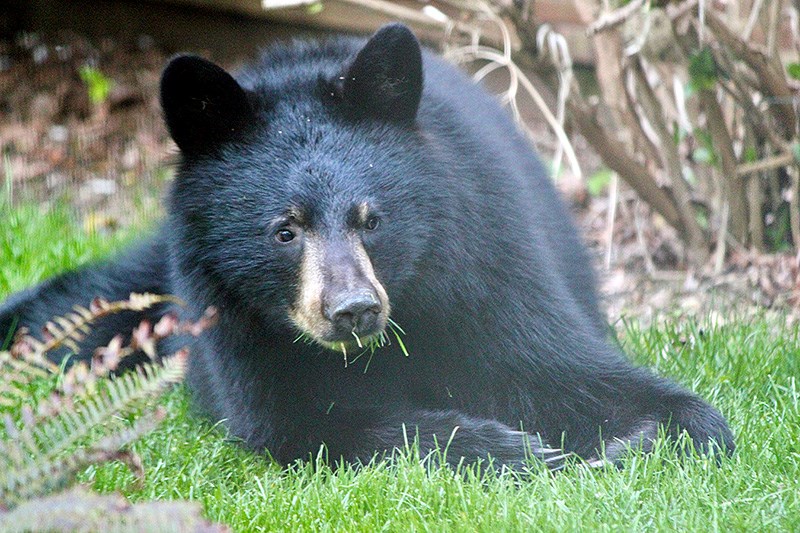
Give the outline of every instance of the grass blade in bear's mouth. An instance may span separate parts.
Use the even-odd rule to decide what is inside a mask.
[[[318,344],[326,348],[335,352],[342,352],[347,358],[347,349],[351,350],[356,347],[362,350],[350,363],[354,362],[367,352],[374,353],[378,349],[392,343],[389,337],[385,330],[378,333],[363,337],[359,337],[355,331],[351,332],[355,340],[329,341],[316,339],[304,331],[299,332],[292,342],[293,344],[301,341],[305,344]],[[396,322],[390,318],[387,318],[387,327],[394,337],[400,349],[407,358],[409,356],[408,349],[403,341],[402,335],[406,335],[406,331]]]
[[[387,324],[394,335],[399,345],[401,350],[407,358],[409,355],[408,351],[402,340],[400,334],[405,335],[406,333],[401,326],[391,319],[387,317],[388,324]]]
[[[295,343],[301,341],[306,344],[316,343],[330,350],[343,353],[347,364],[352,364],[367,352],[371,355],[377,350],[387,345],[391,344],[391,339],[385,330],[369,336],[360,337],[354,332],[352,332],[354,340],[340,341],[328,341],[316,339],[306,332],[300,332],[293,341]],[[401,337],[407,333],[397,322],[388,317],[387,322],[387,328],[392,334],[403,354],[408,358],[409,352]],[[347,360],[347,356],[348,350],[353,350],[356,348],[363,350],[351,360]]]

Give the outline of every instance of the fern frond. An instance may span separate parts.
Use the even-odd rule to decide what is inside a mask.
[[[90,331],[93,323],[104,317],[124,311],[143,311],[156,305],[169,302],[180,303],[179,299],[168,295],[142,294],[132,293],[128,300],[110,302],[97,298],[93,300],[88,308],[78,305],[74,306],[72,312],[51,319],[44,327],[44,340],[39,340],[23,331],[19,338],[8,352],[0,352],[0,407],[11,407],[26,395],[33,382],[59,372],[59,367],[48,360],[46,354],[62,345],[75,352],[79,351],[77,343],[83,340]],[[135,350],[128,350],[121,358]]]
[[[61,410],[53,417],[36,423],[23,424],[14,437],[0,444],[0,503],[7,506],[45,492],[64,483],[81,467],[102,459],[102,450],[117,449],[126,442],[129,436],[143,434],[142,429],[121,430],[111,422],[115,419],[123,418],[147,407],[149,401],[156,398],[170,386],[182,380],[187,367],[188,351],[184,349],[172,356],[164,359],[161,364],[146,364],[136,371],[106,381],[104,388],[95,394],[85,396],[82,402],[73,404],[73,408]],[[94,436],[99,431],[107,440],[99,440],[99,446],[76,451],[75,447]],[[119,445],[115,449],[112,438],[116,438]]]
[[[53,376],[57,368],[46,360],[39,360],[32,357],[18,358],[6,351],[0,353],[0,407],[10,407],[16,405],[20,398],[27,396],[33,382]]]
[[[140,312],[162,303],[182,303],[176,297],[168,295],[145,294],[131,293],[128,300],[109,302],[100,298],[95,298],[91,303],[88,309],[78,305],[74,306],[72,311],[66,315],[54,318],[44,326],[44,342],[29,335],[22,338],[22,345],[27,344],[35,357],[43,357],[47,353],[64,345],[76,352],[78,351],[77,343],[83,340],[90,329],[91,324],[101,318],[124,311]]]
[[[110,303],[96,298],[88,308],[76,306],[71,313],[51,320],[44,329],[44,337],[41,341],[27,335],[13,344],[11,352],[0,352],[0,406],[10,407],[4,416],[5,432],[0,431],[0,510],[13,507],[20,503],[71,483],[76,473],[88,465],[117,459],[125,461],[136,472],[142,469],[137,454],[121,450],[134,440],[151,431],[164,415],[162,410],[154,408],[154,400],[170,386],[183,380],[187,366],[188,349],[183,349],[157,363],[146,364],[120,376],[112,375],[126,355],[143,351],[155,359],[155,345],[164,338],[178,334],[198,335],[216,322],[216,310],[210,307],[197,322],[180,322],[175,314],[167,313],[153,326],[146,319],[131,333],[129,343],[124,346],[123,335],[117,335],[107,346],[96,349],[90,365],[81,361],[63,371],[47,359],[48,352],[60,346],[76,347],[89,331],[93,322],[105,316],[122,311],[141,311],[156,304],[179,301],[173,297],[148,294],[132,294],[129,300]],[[130,427],[125,420],[136,420]]]

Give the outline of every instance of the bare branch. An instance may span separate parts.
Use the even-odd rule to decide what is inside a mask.
[[[790,225],[793,237],[795,250],[800,250],[800,171],[797,166],[792,166],[787,170],[791,179],[791,186],[789,202],[790,204]]]
[[[669,18],[673,21],[677,20],[697,7],[699,2],[698,0],[687,0],[682,3],[677,5],[673,4],[667,5],[667,14]]]
[[[644,115],[640,112],[641,104],[636,95],[634,87],[630,87],[627,82],[624,86],[627,105],[636,117],[636,123],[637,129],[634,133],[636,137],[637,143],[646,153],[648,160],[655,161],[662,161],[662,152],[660,146],[660,140],[651,123],[650,117]]]
[[[753,162],[740,164],[737,168],[737,174],[740,176],[744,176],[755,173],[779,168],[788,166],[796,162],[795,154],[787,153],[783,153]]]
[[[734,55],[744,61],[755,73],[760,83],[762,92],[769,96],[774,103],[770,108],[772,115],[781,126],[785,137],[790,138],[797,132],[797,117],[793,105],[794,96],[780,65],[771,60],[766,54],[755,46],[743,40],[731,31],[726,24],[713,13],[708,13],[707,19],[709,27],[723,45],[732,51]]]
[[[611,267],[614,243],[613,235],[618,202],[619,184],[619,176],[613,172],[609,189],[606,238],[606,251],[604,264],[608,271]]]
[[[637,56],[630,59],[630,67],[636,77],[637,83],[645,109],[650,115],[650,121],[659,136],[663,161],[672,185],[672,193],[675,199],[675,204],[682,222],[685,234],[690,260],[694,264],[703,264],[708,256],[708,251],[705,236],[697,221],[691,202],[691,195],[688,185],[683,177],[683,166],[676,146],[672,139],[672,135],[666,126],[666,119],[660,111],[661,107],[648,81],[641,58]]]
[[[780,14],[783,2],[780,0],[773,0],[770,4],[770,8],[766,28],[766,46],[769,57],[776,58],[778,54],[778,32],[780,21]]]
[[[754,0],[748,20],[746,24],[742,33],[743,40],[749,40],[755,27],[760,15],[762,9],[764,4],[764,0]]]
[[[477,59],[482,59],[502,63],[522,86],[542,113],[561,143],[571,167],[573,173],[578,177],[583,176],[577,157],[563,128],[551,111],[537,89],[516,64],[509,60],[500,52],[491,48],[482,46],[468,46],[448,52],[447,57],[457,63]]]
[[[634,0],[627,4],[613,11],[604,13],[593,23],[587,28],[587,34],[591,36],[598,33],[615,28],[637,13],[641,9],[646,0]]]
[[[723,188],[730,210],[729,229],[734,238],[743,243],[747,243],[747,209],[744,189],[737,179],[737,163],[733,145],[733,141],[726,125],[724,116],[714,90],[704,89],[698,92],[706,116],[708,129],[714,148],[718,152],[723,178]]]
[[[618,173],[637,193],[644,200],[672,226],[682,234],[684,230],[676,207],[673,199],[665,190],[659,187],[656,179],[645,166],[631,157],[627,150],[619,140],[609,136],[606,130],[600,126],[592,109],[578,92],[574,91],[572,97],[568,103],[570,112],[572,118],[583,135],[610,168]]]
[[[715,150],[718,154],[723,178],[722,183],[724,198],[729,210],[729,216],[722,221],[722,225],[732,236],[736,240],[742,243],[747,243],[748,214],[745,189],[737,179],[737,161],[733,145],[733,140],[727,126],[724,114],[717,98],[716,90],[711,88],[703,88],[698,91],[701,107],[706,117],[707,127]],[[689,56],[694,48],[699,46],[699,38],[693,20],[684,30],[681,36],[678,31],[677,26],[673,21],[673,27],[685,54]],[[707,20],[716,19],[712,13],[708,13]]]

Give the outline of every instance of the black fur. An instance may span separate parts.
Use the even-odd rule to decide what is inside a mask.
[[[672,434],[685,429],[701,448],[714,440],[730,453],[735,444],[723,416],[693,393],[630,363],[610,341],[598,304],[591,264],[566,210],[531,147],[496,101],[459,71],[420,47],[406,28],[396,25],[383,29],[369,43],[345,37],[320,44],[298,44],[276,47],[234,78],[201,58],[177,57],[165,71],[161,92],[167,123],[184,155],[169,200],[169,217],[162,232],[141,249],[104,266],[89,266],[11,298],[0,310],[1,334],[13,316],[36,329],[50,316],[97,295],[115,299],[133,291],[170,292],[188,302],[187,315],[198,316],[209,304],[219,308],[219,324],[193,342],[189,384],[199,404],[254,449],[266,449],[283,464],[315,453],[324,442],[331,457],[366,461],[376,452],[397,448],[418,434],[423,452],[449,442],[448,459],[494,457],[502,464],[518,465],[525,460],[525,440],[531,438],[534,455],[547,456],[537,440],[592,459],[605,444],[613,461],[624,447],[619,442],[651,442],[661,424]],[[281,246],[275,239],[275,221],[291,205],[310,212],[310,229],[330,240],[344,233],[350,206],[369,201],[382,220],[377,230],[358,234],[390,299],[393,319],[406,330],[407,358],[396,343],[345,365],[342,354],[295,340],[298,332],[286,315],[296,296],[302,246]],[[90,339],[99,343],[120,323]]]
[[[242,135],[247,125],[252,123],[252,112],[246,94],[231,76],[217,65],[197,57],[181,56],[172,61],[162,75],[161,92],[161,100],[166,124],[173,139],[185,155],[194,155],[212,151],[226,141],[238,135]]]

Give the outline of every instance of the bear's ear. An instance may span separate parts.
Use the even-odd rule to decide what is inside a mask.
[[[383,27],[372,36],[367,43],[358,53],[345,73],[342,91],[343,97],[357,116],[369,116],[396,122],[414,121],[422,94],[423,84],[422,57],[419,43],[411,31],[403,24],[391,24]]]
[[[230,74],[216,64],[196,56],[185,55],[173,58],[162,74],[160,96],[166,125],[172,137],[184,154],[208,153],[224,142],[232,139],[246,126],[252,115],[252,109],[245,92]]]

